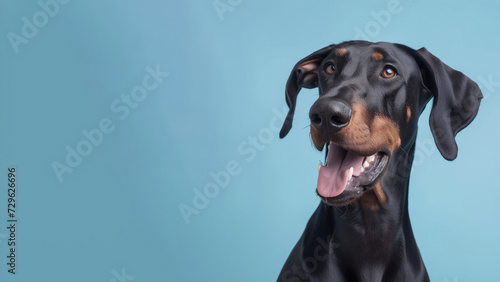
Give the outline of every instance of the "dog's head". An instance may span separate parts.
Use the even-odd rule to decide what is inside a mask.
[[[457,156],[456,134],[470,123],[476,116],[482,95],[478,85],[461,73],[447,66],[425,49],[415,50],[403,45],[387,43],[373,43],[361,41],[349,41],[341,44],[328,46],[313,53],[298,62],[293,69],[286,85],[286,100],[290,109],[280,133],[282,139],[291,128],[298,93],[301,88],[319,88],[319,97],[310,109],[311,137],[316,148],[320,151],[327,147],[326,166],[320,165],[317,192],[326,203],[333,205],[345,205],[359,198],[367,191],[373,190],[380,194],[384,191],[376,191],[382,177],[396,150],[410,151],[415,142],[418,118],[431,98],[434,98],[430,118],[430,125],[437,147],[445,159],[452,160]]]

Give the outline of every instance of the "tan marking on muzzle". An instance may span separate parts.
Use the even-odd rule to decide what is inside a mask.
[[[384,116],[377,115],[374,119],[371,128],[371,132],[372,142],[376,143],[381,147],[385,146],[390,149],[391,152],[393,152],[401,145],[401,141],[399,133],[399,128],[396,123],[389,118]]]
[[[310,127],[310,131],[311,139],[314,145],[317,150],[322,151],[323,148],[326,142],[325,141],[321,141],[321,133],[315,128],[313,124],[311,124]]]
[[[412,112],[411,111],[410,106],[407,106],[406,109],[406,122],[408,123],[410,120]]]
[[[325,143],[329,141],[329,137],[340,146],[347,150],[353,151],[361,155],[368,156],[378,152],[382,149],[386,148],[393,152],[400,146],[401,142],[399,134],[399,127],[390,118],[380,115],[376,115],[370,120],[368,112],[365,106],[359,103],[353,103],[351,119],[346,127],[330,136],[325,132],[319,132],[311,123],[310,130],[311,138],[316,148],[321,151]]]
[[[383,148],[388,148],[392,153],[400,146],[401,142],[399,134],[399,127],[390,118],[380,115],[375,115],[372,120],[369,117],[368,111],[365,106],[359,103],[354,103],[352,109],[352,116],[349,124],[338,133],[338,144],[345,149],[353,151],[366,156],[371,155],[379,151]]]

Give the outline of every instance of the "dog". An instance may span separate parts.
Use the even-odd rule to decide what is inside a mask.
[[[418,118],[433,97],[429,123],[437,148],[446,160],[456,159],[458,150],[455,137],[458,132],[470,124],[477,114],[482,96],[478,85],[462,73],[451,68],[424,48],[416,50],[404,45],[384,42],[349,41],[322,48],[299,61],[294,67],[286,84],[286,102],[290,109],[280,132],[280,138],[284,138],[291,129],[298,94],[301,88],[319,88],[319,96],[310,109],[310,133],[313,145],[320,151],[325,150],[325,165],[320,164],[316,193],[321,199],[320,204],[308,222],[304,232],[283,266],[277,281],[430,281],[413,234],[408,212],[408,197],[409,177],[415,150]]]

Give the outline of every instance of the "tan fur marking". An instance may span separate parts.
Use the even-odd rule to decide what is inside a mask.
[[[337,141],[342,148],[354,151],[362,155],[371,155],[377,152],[384,147],[389,149],[392,153],[400,146],[401,142],[399,134],[399,128],[392,120],[385,116],[377,115],[370,121],[366,107],[358,103],[354,103],[353,106],[352,118],[348,126],[339,132],[339,137]]]
[[[310,128],[310,133],[312,141],[314,145],[317,150],[322,151],[323,147],[326,142],[320,140],[320,133],[311,123]]]
[[[406,109],[406,122],[408,123],[410,121],[411,115],[412,114],[411,110],[409,106],[407,106]]]
[[[384,56],[379,52],[374,52],[372,56],[376,61],[378,61],[382,60]]]
[[[340,48],[337,52],[337,56],[341,57],[342,56],[346,54],[347,53],[347,49],[343,48],[341,50]]]
[[[399,127],[388,117],[377,115],[371,121],[368,115],[368,112],[365,106],[359,103],[353,103],[352,110],[352,116],[348,125],[336,134],[335,142],[345,149],[359,153],[357,154],[368,156],[378,152],[383,148],[388,148],[392,153],[400,146],[401,142],[399,134]],[[321,151],[325,143],[329,141],[323,132],[317,131],[315,127],[311,123],[310,130],[311,137],[315,147]]]
[[[383,146],[384,145],[386,146],[393,152],[401,145],[401,141],[399,133],[399,127],[390,119],[384,116],[375,116],[371,128],[371,135],[374,140],[373,141]]]
[[[364,193],[359,200],[360,203],[363,208],[373,211],[377,211],[378,210],[387,203],[387,196],[383,190],[381,183],[381,181],[380,181],[375,184],[375,185],[372,190],[370,190]]]

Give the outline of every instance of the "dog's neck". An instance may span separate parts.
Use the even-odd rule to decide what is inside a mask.
[[[409,177],[416,143],[412,142],[406,149],[397,149],[394,153],[380,184],[386,197],[385,202],[374,207],[371,198],[369,206],[363,203],[367,201],[360,200],[355,204],[344,207],[333,207],[322,204],[331,224],[329,234],[330,246],[334,247],[333,251],[341,267],[344,266],[357,276],[366,274],[370,272],[370,268],[377,269],[381,267],[388,268],[393,267],[397,269],[397,265],[409,260],[416,263],[421,262],[421,258],[412,231],[408,213],[408,197]],[[361,257],[367,263],[356,269]],[[404,257],[409,254],[417,254],[412,257]],[[317,210],[321,213],[322,206]],[[406,252],[409,248],[413,252]],[[373,271],[377,273],[385,273],[378,271]]]

